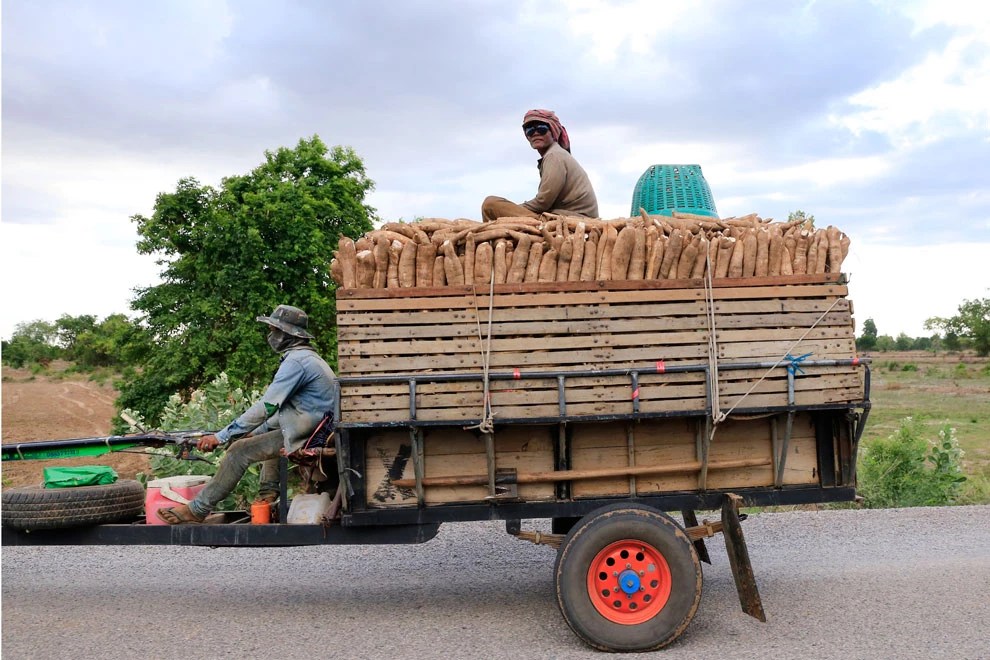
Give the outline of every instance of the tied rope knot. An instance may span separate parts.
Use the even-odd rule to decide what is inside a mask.
[[[799,373],[805,373],[800,364],[813,354],[809,352],[797,357],[792,356],[788,351],[784,359],[789,362],[786,370],[793,376]]]

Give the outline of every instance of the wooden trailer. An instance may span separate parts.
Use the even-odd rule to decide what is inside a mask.
[[[560,546],[555,573],[560,610],[573,630],[589,644],[607,650],[657,649],[673,640],[691,620],[700,598],[700,557],[708,557],[700,538],[718,530],[697,525],[696,509],[722,509],[726,540],[744,610],[764,618],[738,523],[738,505],[769,505],[854,500],[855,456],[869,407],[869,371],[856,356],[851,303],[841,274],[736,279],[529,284],[412,289],[344,290],[338,298],[339,369],[342,381],[338,457],[347,493],[344,519],[352,524],[380,525],[505,518],[511,532],[521,533],[520,519],[551,518],[553,534],[527,537]],[[685,526],[660,512],[681,511]]]
[[[340,519],[324,525],[251,525],[246,514],[227,514],[227,524],[165,527],[130,521],[64,529],[3,529],[3,544],[146,544],[248,546],[359,543],[416,543],[430,540],[443,522],[504,519],[507,530],[519,538],[558,547],[553,577],[561,613],[574,632],[597,649],[624,651],[656,649],[672,642],[688,625],[700,602],[704,538],[722,531],[744,611],[764,618],[742,531],[740,507],[846,501],[855,499],[857,446],[869,411],[869,366],[856,357],[851,303],[841,274],[749,278],[577,282],[385,289],[340,289],[337,296],[340,392],[329,488],[339,493]],[[551,519],[551,532],[523,530],[523,520]],[[718,521],[698,523],[696,511],[721,509]],[[26,457],[24,447],[5,447],[4,459]],[[285,470],[279,520],[286,521]]]

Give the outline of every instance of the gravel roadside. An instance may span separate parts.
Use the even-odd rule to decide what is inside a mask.
[[[312,658],[582,658],[603,657],[573,636],[556,609],[551,574],[554,551],[510,538],[498,522],[446,524],[436,539],[420,546],[357,546],[263,549],[90,546],[86,547],[4,547],[2,558],[2,650],[4,659],[65,657],[88,658]],[[666,658],[990,658],[990,506],[947,508],[770,513],[751,516],[743,525],[768,619],[764,625],[741,613],[720,536],[708,541],[714,565],[705,567],[705,592],[696,618],[677,642],[654,656]],[[543,521],[524,523],[524,528],[543,528]]]

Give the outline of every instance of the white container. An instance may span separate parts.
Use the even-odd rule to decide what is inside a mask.
[[[324,516],[328,513],[331,506],[331,498],[328,492],[317,494],[311,494],[297,495],[292,499],[288,513],[287,520],[288,524],[320,524]]]

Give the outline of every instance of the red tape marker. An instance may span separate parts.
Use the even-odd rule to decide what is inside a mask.
[[[637,400],[639,398],[640,390],[638,387],[632,392],[632,398],[633,400]]]
[[[855,356],[852,361],[852,363],[854,366],[858,366],[860,364],[860,360],[859,356]]]
[[[520,370],[518,368],[514,368],[513,371],[513,378],[517,380],[521,378]]]
[[[665,365],[663,360],[660,360],[656,362],[656,369],[657,373],[664,373],[665,371]]]

